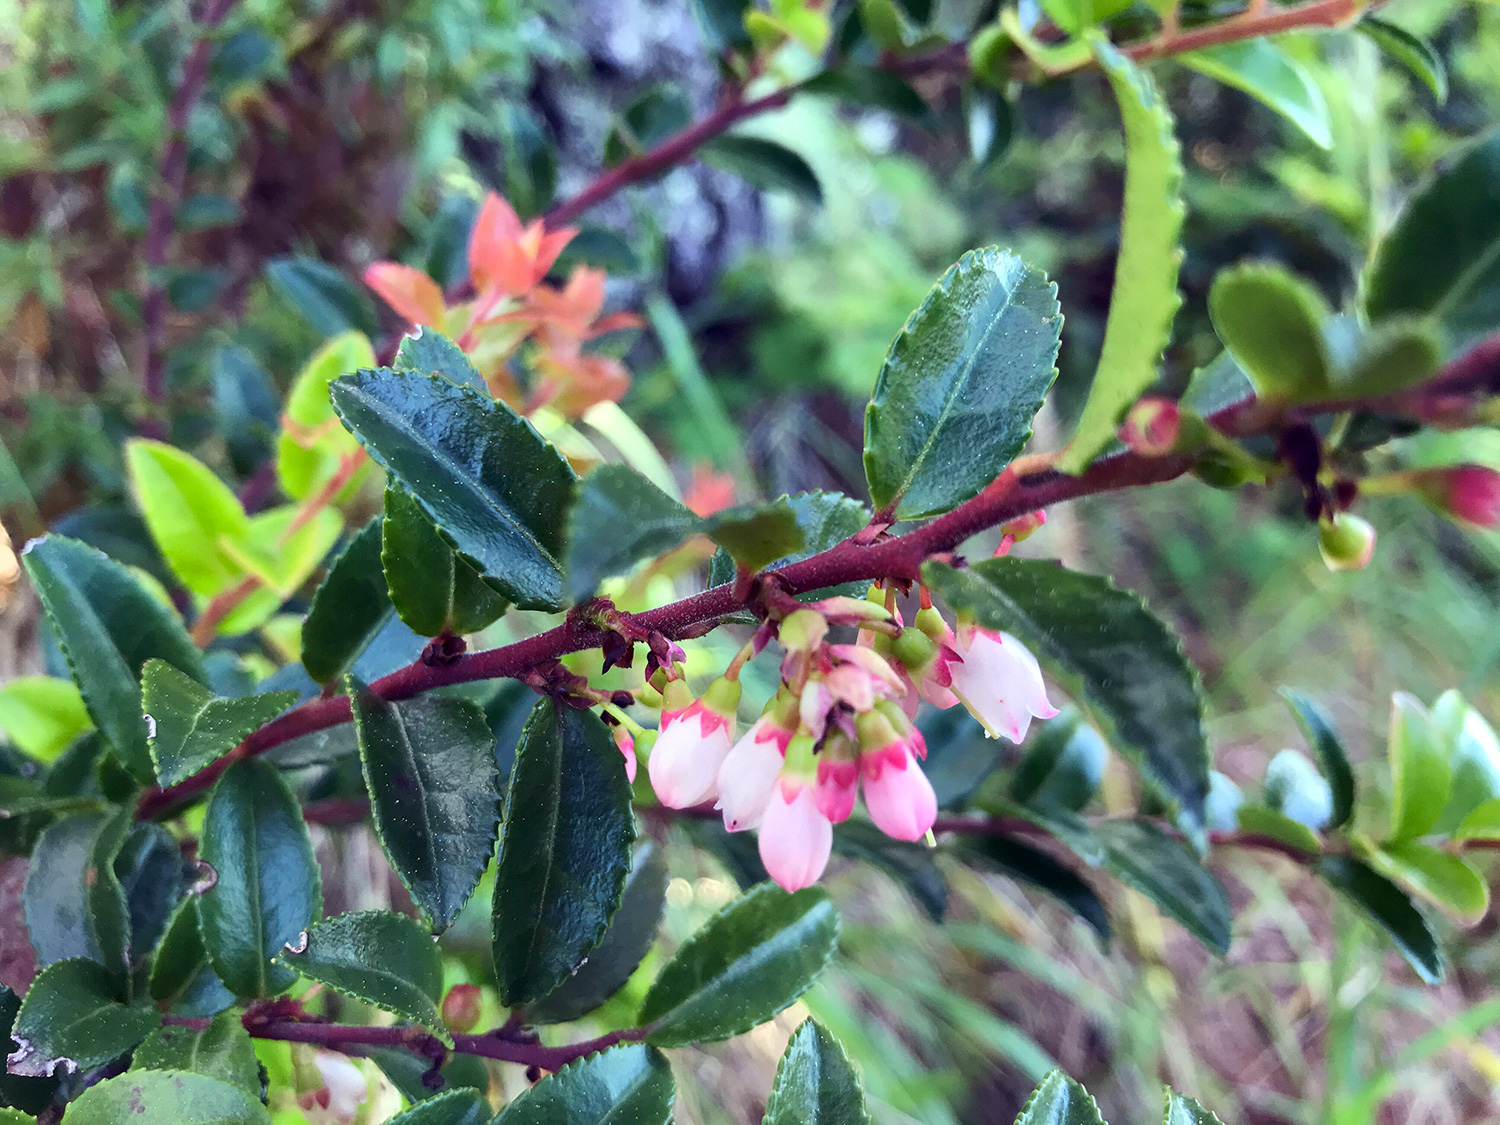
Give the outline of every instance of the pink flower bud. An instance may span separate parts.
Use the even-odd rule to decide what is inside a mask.
[[[1319,522],[1319,549],[1325,563],[1332,572],[1363,569],[1372,557],[1376,541],[1376,531],[1366,520],[1347,512],[1341,512]]]
[[[757,827],[761,822],[771,798],[776,779],[783,765],[787,746],[794,734],[774,716],[768,713],[760,717],[730,751],[719,770],[717,784],[719,797],[715,807],[722,810],[726,829],[731,832]]]
[[[714,797],[717,774],[732,747],[734,715],[740,692],[739,683],[719,678],[701,698],[682,710],[663,710],[658,737],[648,760],[648,771],[652,786],[662,803],[672,808],[687,808]]]
[[[1177,402],[1157,397],[1142,398],[1131,408],[1119,433],[1120,440],[1135,452],[1148,457],[1161,457],[1172,452],[1178,439],[1181,423],[1181,415]]]
[[[892,747],[881,753],[861,756],[861,767],[865,805],[873,822],[887,835],[899,840],[914,841],[923,838],[936,820],[937,804],[934,790],[911,752],[903,747],[899,749]]]
[[[624,756],[628,781],[633,784],[637,774],[637,760],[635,752],[635,741],[631,733],[622,726],[616,726],[614,730],[614,740]]]
[[[818,758],[814,795],[815,802],[820,812],[833,823],[843,823],[852,813],[858,792],[859,772],[857,749],[843,731],[834,731],[827,740]]]
[[[471,1031],[478,1023],[482,1014],[481,991],[478,986],[471,984],[458,984],[449,989],[442,1001],[441,1013],[445,1025],[454,1032],[463,1033]]]
[[[1449,468],[1423,471],[1416,474],[1423,492],[1438,510],[1475,525],[1490,528],[1500,525],[1500,472],[1482,465],[1464,464]]]
[[[960,658],[949,666],[953,692],[982,725],[990,737],[1004,735],[1017,745],[1026,737],[1032,717],[1049,719],[1058,713],[1047,698],[1045,685],[1036,658],[1013,636],[969,625],[961,628],[957,638]]]
[[[822,875],[831,853],[832,827],[829,821],[817,808],[811,786],[800,778],[782,778],[775,786],[759,831],[759,851],[762,862],[774,881],[791,893],[815,883]]]
[[[308,1078],[317,1085],[298,1094],[297,1102],[312,1125],[352,1125],[368,1097],[368,1085],[364,1076],[353,1062],[344,1054],[317,1048],[313,1054],[313,1067],[305,1069],[297,1067],[298,1085]]]

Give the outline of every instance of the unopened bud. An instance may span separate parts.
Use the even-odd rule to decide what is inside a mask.
[[[928,667],[938,654],[938,643],[930,637],[921,628],[907,628],[891,643],[891,654],[908,669],[922,670]]]
[[[1149,457],[1160,457],[1171,453],[1176,446],[1181,424],[1181,413],[1176,402],[1158,397],[1148,397],[1140,400],[1129,411],[1119,433],[1120,440],[1136,453]]]
[[[833,596],[814,603],[810,607],[834,624],[857,625],[866,622],[886,622],[893,618],[882,602],[876,602],[868,599],[843,596]]]
[[[1027,539],[1045,524],[1046,520],[1045,512],[1039,510],[1002,524],[1000,529],[1003,535],[1010,538],[1014,542],[1021,542]]]
[[[1372,557],[1376,540],[1376,530],[1362,518],[1344,511],[1319,521],[1319,549],[1325,563],[1332,572],[1363,569]]]
[[[778,633],[778,637],[783,647],[790,652],[809,652],[822,642],[828,631],[828,622],[820,613],[811,609],[802,609],[794,612],[782,621]]]
[[[1500,471],[1476,464],[1464,464],[1447,468],[1421,471],[1413,475],[1422,496],[1436,509],[1442,513],[1478,526],[1492,528],[1500,524]]]
[[[470,1031],[477,1025],[482,1015],[482,999],[480,987],[472,984],[458,984],[449,989],[442,1002],[441,1013],[444,1023],[451,1031],[462,1034]]]

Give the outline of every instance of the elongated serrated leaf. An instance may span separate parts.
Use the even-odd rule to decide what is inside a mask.
[[[311,358],[298,375],[287,398],[282,431],[277,444],[277,477],[286,495],[298,501],[311,497],[331,481],[344,459],[359,455],[358,441],[337,425],[329,393],[329,382],[343,374],[375,366],[375,356],[368,338],[359,332],[346,332],[328,341]],[[359,483],[358,473],[339,494],[340,501],[350,495]]]
[[[637,562],[662,555],[698,528],[700,518],[640,474],[621,464],[602,464],[579,481],[570,514],[567,562],[569,592],[574,601],[583,601],[593,594],[602,578],[627,573]]]
[[[130,929],[129,959],[132,966],[139,965],[161,939],[184,889],[189,868],[184,860],[180,841],[161,825],[142,821],[131,826],[113,862],[114,874],[125,897]]]
[[[1448,95],[1448,80],[1446,67],[1441,57],[1427,41],[1388,21],[1368,13],[1353,25],[1355,29],[1368,37],[1389,57],[1399,62],[1430,89],[1439,104],[1445,103]]]
[[[793,554],[804,546],[805,536],[796,511],[786,495],[766,504],[740,506],[722,511],[703,521],[700,529],[731,554],[736,562],[754,571]]]
[[[473,386],[476,390],[488,394],[488,387],[466,354],[452,341],[433,328],[424,326],[402,339],[392,363],[393,370],[410,371],[441,376],[457,384]]]
[[[134,808],[128,804],[117,807],[103,822],[91,845],[84,874],[85,899],[88,915],[88,923],[103,965],[112,971],[122,973],[128,968],[131,941],[129,908],[124,891],[115,872],[115,862],[134,820]]]
[[[66,959],[85,958],[101,961],[101,952],[88,921],[87,876],[95,840],[107,819],[103,814],[92,813],[64,817],[47,826],[38,839],[29,864],[22,898],[26,927],[39,964],[43,966]]]
[[[447,632],[459,635],[479,631],[504,614],[507,602],[484,582],[478,570],[461,556],[445,541],[428,516],[404,490],[392,484],[386,489],[381,555],[389,596],[403,622],[419,635],[435,637]]]
[[[1209,780],[1209,760],[1197,677],[1167,627],[1134,595],[1113,586],[1107,579],[1073,572],[1040,560],[994,559],[960,570],[930,561],[921,568],[924,582],[954,609],[971,612],[981,625],[1015,633],[1091,714],[1095,725],[1111,744],[1134,760],[1194,824],[1201,825]]]
[[[0,1103],[30,1114],[40,1113],[51,1103],[59,1085],[58,1079],[19,1076],[0,1069]],[[0,984],[0,1044],[5,1045],[5,1054],[11,1051],[11,1034],[21,1001],[8,986]],[[28,1123],[35,1120],[27,1117]]]
[[[150,1006],[128,1004],[121,977],[90,960],[69,959],[48,966],[34,979],[24,998],[11,1035],[19,1046],[8,1056],[8,1073],[42,1078],[60,1070],[86,1071],[112,1060],[130,1050],[161,1023],[160,1013]]]
[[[803,157],[777,142],[754,136],[727,134],[713,139],[699,149],[699,156],[704,162],[740,178],[757,190],[776,190],[785,191],[808,203],[817,205],[823,202],[822,188],[816,174]]]
[[[565,459],[525,421],[504,405],[445,379],[379,369],[358,372],[338,380],[330,387],[334,407],[348,429],[357,434],[367,450],[405,488],[458,549],[481,565],[487,582],[521,608],[556,609],[562,605],[561,555],[565,546],[565,517],[576,478]]]
[[[1093,1099],[1080,1084],[1059,1071],[1052,1071],[1031,1095],[1016,1121],[1016,1125],[1105,1125]]]
[[[215,883],[197,899],[201,935],[210,963],[225,986],[242,998],[263,997],[282,991],[293,983],[296,974],[271,962],[286,944],[296,942],[301,931],[321,913],[320,876],[299,804],[275,768],[260,759],[249,759],[233,764],[218,780],[206,811],[200,854],[216,875]]]
[[[599,1007],[622,987],[638,967],[654,941],[665,898],[669,872],[658,847],[649,844],[638,850],[619,905],[600,944],[558,986],[527,1009],[526,1022],[533,1024],[561,1023],[575,1020]]]
[[[21,752],[49,764],[93,726],[78,687],[68,680],[38,675],[15,677],[0,687],[0,732]]]
[[[288,690],[230,699],[218,699],[208,690],[164,661],[152,659],[143,670],[141,704],[149,736],[149,747],[160,785],[175,785],[224,755],[260,727],[298,701],[298,692]]]
[[[1452,770],[1448,747],[1443,744],[1426,708],[1410,694],[1398,692],[1393,695],[1388,741],[1388,754],[1392,777],[1391,840],[1403,840],[1424,835],[1434,827],[1448,801],[1452,783]]]
[[[1198,1102],[1169,1089],[1166,1093],[1166,1105],[1163,1125],[1221,1125],[1219,1119],[1212,1113],[1204,1109]]]
[[[1364,916],[1383,932],[1423,981],[1437,984],[1444,976],[1443,959],[1435,938],[1423,915],[1400,888],[1359,860],[1345,856],[1324,856],[1314,869],[1354,904]]]
[[[235,494],[217,475],[190,454],[161,442],[136,439],[126,443],[125,454],[132,494],[156,543],[172,571],[190,591],[206,598],[222,593],[246,575],[234,556],[232,545],[247,540],[251,523]]]
[[[920,94],[898,75],[875,66],[846,63],[837,67],[822,71],[801,84],[801,93],[828,96],[850,104],[882,109],[916,121],[921,121],[930,115],[929,107]]]
[[[1092,887],[1074,871],[1046,852],[1016,838],[984,835],[965,840],[958,855],[968,860],[981,862],[1016,880],[1035,886],[1055,898],[1070,909],[1095,930],[1106,944],[1111,938],[1111,927],[1104,905]]]
[[[1053,381],[1062,320],[1054,286],[1043,274],[1006,250],[994,247],[967,252],[943,277],[909,319],[890,347],[866,412],[864,465],[874,505],[906,519],[939,514],[976,495],[1012,461],[1030,439],[1032,420]]]
[[[664,1057],[655,1049],[638,1044],[616,1047],[575,1062],[542,1080],[511,1102],[494,1121],[497,1125],[669,1125],[675,1090],[670,1067]]]
[[[389,861],[436,933],[448,928],[472,893],[491,855],[498,822],[494,737],[479,706],[464,699],[425,696],[398,704],[387,702],[351,676],[347,682],[359,744],[360,758],[377,831]]]
[[[494,1114],[479,1092],[472,1090],[449,1090],[429,1099],[409,1110],[390,1119],[387,1125],[490,1125]]]
[[[200,654],[176,616],[138,583],[126,568],[80,542],[53,535],[30,543],[21,556],[90,714],[98,728],[138,780],[148,783],[154,774],[147,742],[147,728],[141,717],[139,676],[145,663],[153,657],[161,658],[201,682],[207,678]]]
[[[1255,38],[1176,55],[1176,60],[1200,73],[1241,90],[1283,116],[1322,149],[1331,149],[1333,142],[1328,106],[1321,90],[1303,66],[1268,39]]]
[[[1461,857],[1427,844],[1408,840],[1385,844],[1369,856],[1373,866],[1415,894],[1471,924],[1482,918],[1489,905],[1489,888],[1483,877]]]
[[[327,575],[317,589],[302,628],[301,656],[304,667],[314,680],[323,684],[343,674],[386,624],[394,610],[387,589],[382,563],[382,519],[376,516],[357,533],[330,566]]]
[[[779,1064],[763,1125],[859,1125],[870,1122],[858,1076],[837,1040],[823,1027],[809,1018],[794,1032]]]
[[[1333,808],[1328,827],[1336,829],[1347,823],[1353,811],[1355,798],[1355,781],[1347,754],[1338,735],[1325,711],[1305,693],[1289,688],[1281,688],[1280,693],[1292,711],[1310,746],[1318,756],[1324,776],[1330,786]]]
[[[1148,821],[1112,820],[1100,824],[1096,830],[1106,848],[1106,868],[1136,890],[1143,893],[1213,951],[1224,954],[1231,942],[1232,916],[1227,896],[1221,884],[1186,844],[1167,835]]]
[[[369,297],[347,276],[333,265],[304,255],[292,255],[272,259],[265,267],[266,279],[292,310],[323,335],[331,337],[354,330],[369,334],[375,331],[374,309]]]
[[[494,958],[501,1001],[508,1006],[539,998],[552,990],[602,938],[620,903],[630,866],[630,845],[635,833],[624,760],[605,725],[590,711],[580,711],[545,700],[537,703],[522,734],[506,795],[504,822],[496,874],[493,911]]]
[[[157,1028],[132,1054],[131,1070],[173,1070],[192,1073],[220,1080],[258,1097],[261,1083],[260,1068],[252,1042],[242,1023],[238,1012],[226,1011],[215,1017],[204,1027],[173,1025]]]
[[[256,1095],[216,1078],[189,1072],[166,1070],[131,1071],[90,1088],[68,1107],[67,1125],[117,1125],[138,1116],[143,1121],[170,1122],[174,1125],[271,1125],[272,1116]]]
[[[195,898],[182,901],[170,919],[153,959],[149,979],[149,996],[166,1010],[182,1016],[193,1018],[215,1014],[233,1002],[234,997],[222,984],[209,962],[200,931]]]
[[[823,971],[837,943],[839,916],[821,887],[810,887],[791,895],[770,883],[761,883],[742,895],[693,934],[662,970],[644,1000],[637,1024],[649,1028],[648,1041],[663,1047],[730,1038],[766,1021],[795,1001]]]
[[[1492,331],[1500,319],[1500,132],[1491,131],[1450,153],[1437,163],[1426,182],[1412,195],[1393,226],[1377,246],[1364,278],[1365,310],[1372,323],[1401,314],[1430,316],[1448,331],[1452,345],[1458,349]]]
[[[1173,319],[1181,303],[1176,284],[1182,256],[1180,236],[1184,213],[1181,197],[1182,165],[1172,117],[1150,77],[1116,49],[1100,33],[1093,33],[1088,41],[1113,88],[1121,111],[1126,143],[1125,195],[1121,222],[1120,245],[1102,349],[1094,380],[1074,435],[1058,466],[1063,472],[1080,473],[1113,438],[1124,413],[1157,378],[1157,364],[1169,340]]]
[[[294,945],[284,948],[276,959],[303,976],[422,1025],[446,1041],[452,1042],[438,1010],[443,984],[443,962],[433,937],[411,919],[391,911],[374,910],[342,914],[308,926]]]

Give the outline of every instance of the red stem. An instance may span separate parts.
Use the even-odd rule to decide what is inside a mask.
[[[1050,469],[1033,472],[1006,471],[980,493],[943,516],[904,535],[862,544],[858,534],[823,552],[774,572],[787,592],[794,594],[851,582],[890,578],[916,580],[923,562],[955,549],[973,534],[1056,503],[1105,492],[1164,482],[1185,474],[1195,462],[1189,453],[1153,458],[1127,451],[1098,461],[1076,478]],[[529,671],[569,653],[601,645],[604,631],[571,613],[553,629],[499,648],[472,653],[447,666],[415,662],[374,682],[372,689],[386,700],[404,700],[440,686],[496,678],[522,678]],[[1478,344],[1419,387],[1379,399],[1318,404],[1307,412],[1330,413],[1358,408],[1427,419],[1436,412],[1450,414],[1479,397],[1500,394],[1500,337],[1500,333]],[[137,809],[142,819],[167,814],[206,791],[232,762],[257,755],[291,739],[350,720],[350,706],[346,696],[336,695],[312,700],[262,727],[224,757],[174,787],[146,790]],[[746,606],[732,582],[631,617],[644,630],[658,630],[670,640],[701,634],[707,626]],[[1249,399],[1210,416],[1207,420],[1229,437],[1271,433],[1304,413]],[[1029,464],[1046,463],[1043,457],[1025,459]]]

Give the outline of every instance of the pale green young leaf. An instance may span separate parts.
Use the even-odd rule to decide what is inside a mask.
[[[1114,284],[1098,368],[1074,436],[1058,465],[1063,472],[1080,473],[1113,438],[1124,413],[1157,378],[1157,364],[1167,343],[1180,300],[1176,283],[1182,255],[1179,239],[1184,215],[1181,191],[1183,173],[1173,119],[1150,77],[1096,33],[1091,39],[1095,55],[1113,87],[1120,107],[1126,140],[1125,195]]]
[[[326,342],[305,365],[291,388],[286,404],[284,427],[277,443],[277,478],[284,492],[295,500],[304,500],[330,481],[338,469],[341,459],[359,453],[358,441],[338,424],[330,402],[329,384],[334,378],[361,369],[375,367],[376,358],[368,338],[359,332],[347,332]],[[358,487],[358,475],[341,492],[342,499]]]
[[[19,751],[48,764],[93,726],[79,688],[72,681],[41,675],[16,676],[0,686],[0,731]]]
[[[1331,149],[1333,143],[1328,105],[1321,90],[1303,66],[1268,39],[1256,38],[1211,47],[1178,55],[1177,61],[1214,79],[1243,91],[1282,115],[1322,149]]]
[[[1484,878],[1460,856],[1417,841],[1407,840],[1387,843],[1370,855],[1372,865],[1416,895],[1457,916],[1461,921],[1471,924],[1483,917],[1489,905],[1489,888]]]
[[[1220,272],[1215,278],[1208,299],[1209,312],[1219,337],[1252,381],[1260,399],[1295,403],[1318,400],[1329,395],[1334,365],[1323,329],[1331,314],[1326,302],[1315,288],[1277,264],[1246,263]]]
[[[203,598],[215,597],[243,578],[246,572],[224,544],[243,541],[249,533],[249,518],[232,490],[204,464],[182,450],[160,442],[136,438],[127,443],[125,453],[132,494],[163,557],[186,588]]]
[[[1399,692],[1393,695],[1387,749],[1392,776],[1391,840],[1398,841],[1426,835],[1434,827],[1448,801],[1452,783],[1452,767],[1449,754],[1426,708],[1410,694]]]

